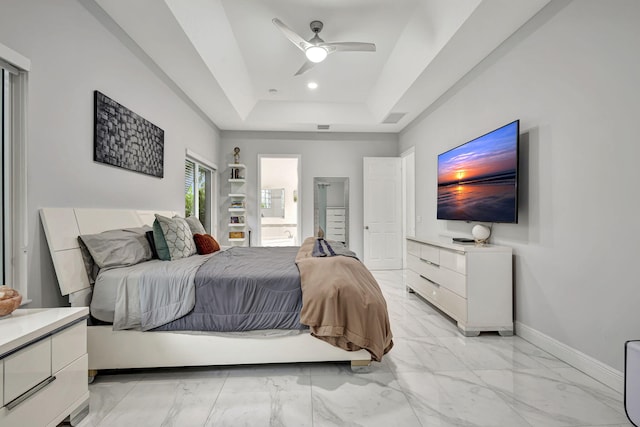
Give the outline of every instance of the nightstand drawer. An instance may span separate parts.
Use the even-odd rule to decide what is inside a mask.
[[[3,404],[5,405],[51,376],[51,338],[49,337],[41,341],[31,345],[9,356],[4,359],[4,395]]]
[[[0,425],[4,427],[49,426],[58,425],[69,413],[69,408],[86,401],[88,403],[89,395],[87,384],[88,356],[84,355],[73,362],[55,375],[55,380],[10,410],[5,407],[0,409]]]
[[[83,355],[87,353],[87,330],[86,321],[83,321],[58,333],[52,337],[52,372],[56,372]]]

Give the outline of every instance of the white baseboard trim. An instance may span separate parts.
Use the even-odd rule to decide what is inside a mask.
[[[522,338],[556,357],[604,384],[620,393],[624,393],[624,377],[623,373],[571,347],[520,322],[515,321],[515,333]]]

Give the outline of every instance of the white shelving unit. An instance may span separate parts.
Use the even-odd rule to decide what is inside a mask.
[[[229,192],[228,196],[229,202],[228,240],[231,245],[244,245],[246,241],[246,188],[246,165],[238,163],[228,163],[229,171],[228,179],[229,185]]]

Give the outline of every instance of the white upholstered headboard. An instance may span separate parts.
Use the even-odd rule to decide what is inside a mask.
[[[169,217],[176,215],[175,211],[150,211],[115,209],[75,208],[41,208],[40,214],[59,285],[62,295],[68,295],[82,292],[86,295],[90,286],[77,239],[79,235],[100,233],[109,230],[152,225],[155,218],[154,213]]]

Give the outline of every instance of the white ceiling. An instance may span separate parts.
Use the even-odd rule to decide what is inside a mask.
[[[544,6],[549,0],[187,0],[94,0],[102,8],[221,130],[241,130],[317,131],[317,125],[329,124],[332,132],[399,132],[480,61]],[[275,16],[307,40],[313,36],[308,24],[313,20],[322,20],[325,26],[320,35],[326,42],[345,41],[371,42],[376,44],[377,52],[336,52],[302,76],[293,76],[305,61],[304,53],[294,46],[271,22]],[[406,113],[398,123],[383,123],[390,113]],[[313,80],[320,86],[315,90],[309,90],[306,85]]]

